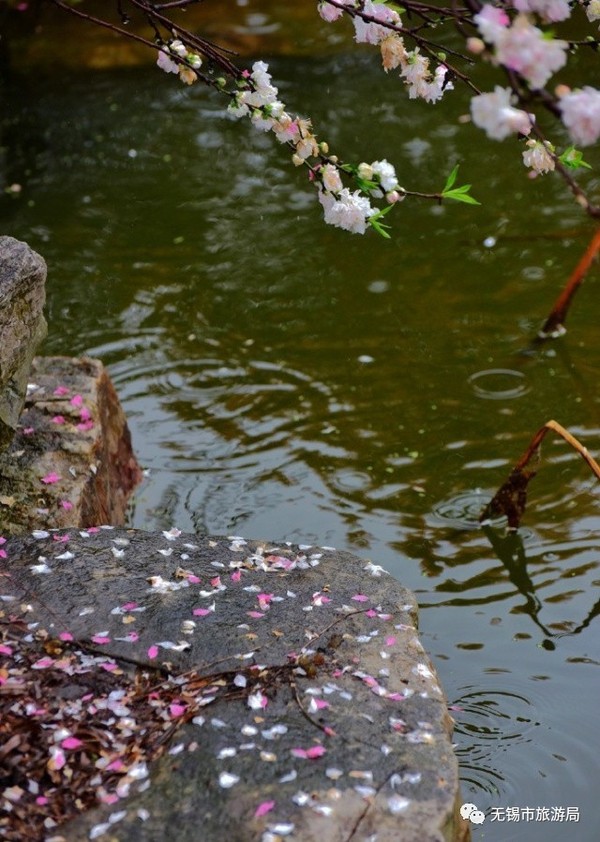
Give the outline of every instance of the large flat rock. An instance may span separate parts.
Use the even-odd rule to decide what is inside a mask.
[[[130,434],[124,414],[108,372],[100,361],[88,358],[52,357],[36,357],[27,372],[27,397],[17,430],[7,450],[0,454],[0,535],[17,534],[36,528],[52,528],[71,525],[86,526],[98,523],[125,524],[129,495],[141,478],[141,472],[132,450]]]
[[[199,842],[275,842],[286,839],[302,842],[436,842],[466,838],[468,830],[458,815],[459,783],[446,699],[418,636],[415,597],[378,566],[350,554],[322,548],[180,534],[177,529],[157,534],[103,527],[99,529],[40,532],[7,540],[0,551],[0,692],[0,729],[5,775],[0,830],[8,841],[109,839],[124,842]]]

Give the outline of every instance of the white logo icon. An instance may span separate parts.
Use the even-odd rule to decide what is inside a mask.
[[[476,804],[470,803],[465,803],[460,808],[460,814],[463,819],[469,821],[474,824],[482,824],[485,820],[485,814],[477,808]]]

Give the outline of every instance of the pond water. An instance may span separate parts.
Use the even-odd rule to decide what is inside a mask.
[[[597,720],[599,675],[600,489],[582,461],[560,440],[547,439],[523,526],[509,535],[501,523],[483,530],[478,515],[540,425],[554,417],[595,453],[600,453],[600,350],[596,314],[597,269],[578,295],[564,338],[523,354],[594,230],[554,179],[527,181],[517,143],[494,144],[457,120],[469,107],[459,92],[440,107],[408,102],[396,79],[383,77],[374,53],[342,49],[271,58],[271,70],[290,109],[312,115],[319,136],[346,160],[390,159],[407,189],[438,190],[455,162],[483,205],[439,207],[407,200],[391,214],[392,240],[354,236],[324,226],[312,189],[272,140],[225,118],[222,103],[204,89],[186,89],[149,67],[93,72],[23,73],[13,79],[3,129],[7,183],[21,183],[22,193],[2,198],[2,232],[28,241],[47,260],[49,334],[43,353],[96,356],[107,363],[128,417],[138,458],[148,473],[131,509],[130,525],[147,529],[178,528],[337,546],[381,563],[418,596],[422,636],[451,702],[466,797],[489,815],[472,837],[491,842],[597,840]],[[579,824],[556,821],[491,821],[493,807],[578,807]]]

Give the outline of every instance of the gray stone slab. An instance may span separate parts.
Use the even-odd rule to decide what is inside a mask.
[[[0,721],[17,736],[43,721],[36,746],[41,807],[27,791],[29,737],[7,754],[14,786],[0,822],[8,840],[42,838],[74,842],[94,838],[134,842],[249,840],[432,842],[467,838],[468,829],[458,815],[459,783],[446,700],[418,635],[415,597],[378,566],[348,553],[328,549],[179,534],[103,528],[39,533],[5,542],[0,560],[4,685],[11,702]],[[42,823],[41,836],[25,836],[20,815],[28,816],[27,830]],[[48,817],[66,815],[82,814],[53,829]],[[92,798],[106,802],[83,813]]]
[[[45,298],[46,265],[43,259],[26,244],[11,237],[1,236],[0,241],[0,452],[9,444],[15,432],[24,403],[29,372],[36,349],[46,335],[47,328],[43,313]]]

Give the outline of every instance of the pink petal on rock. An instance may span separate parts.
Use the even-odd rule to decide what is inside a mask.
[[[306,751],[306,757],[310,759],[314,759],[323,756],[326,752],[325,747],[321,745],[317,745],[310,748]]]
[[[73,634],[67,631],[64,631],[59,634],[59,639],[63,641],[73,641]]]
[[[6,550],[2,549],[0,549],[0,558],[7,558],[8,556]]]
[[[151,645],[147,651],[147,656],[151,659],[155,659],[157,656],[159,651],[157,646],[155,645]]]
[[[59,425],[65,424],[65,420],[64,416],[60,415],[55,415],[51,420],[52,423]]]
[[[48,656],[47,656],[40,659],[31,665],[33,669],[42,669],[50,667],[54,664],[54,659]]]
[[[377,616],[377,613],[374,608],[373,610],[372,608],[365,612],[365,616],[372,618]]]
[[[271,811],[274,807],[276,802],[274,801],[265,801],[258,805],[255,811],[254,816],[255,818],[259,818],[265,815]]]
[[[266,615],[258,611],[250,611],[246,613],[252,618],[255,619],[263,618]]]
[[[41,478],[41,482],[45,484],[52,484],[57,482],[61,480],[61,477],[56,472],[52,472]]]
[[[4,655],[9,656],[13,654],[13,652],[12,648],[8,645],[4,644],[0,644],[0,654]]]
[[[230,579],[234,582],[239,582],[241,578],[241,570],[239,569],[232,573]]]
[[[72,509],[73,509],[73,504],[71,501],[67,500],[61,500],[60,503],[61,507],[65,510],[68,511]]]
[[[397,638],[394,636],[388,636],[385,640],[385,645],[388,646],[392,646],[397,642]]]
[[[70,400],[70,404],[75,407],[77,407],[82,406],[83,402],[83,397],[79,394],[77,394],[73,396],[74,397]]]
[[[121,606],[121,610],[126,612],[131,611],[138,607],[138,603],[134,602],[128,602]]]
[[[308,749],[297,748],[291,749],[291,752],[294,756],[307,759],[315,759],[320,757],[324,755],[326,751],[325,747],[321,745],[312,746]]]
[[[104,645],[110,642],[110,637],[98,634],[91,637],[91,640],[98,645]]]
[[[68,394],[69,394],[69,388],[63,385],[58,385],[55,389],[53,393],[56,396],[64,396]]]
[[[357,594],[352,597],[352,601],[363,602],[369,601],[369,597],[363,594]]]
[[[170,714],[174,718],[181,716],[185,713],[187,709],[187,705],[178,703],[172,703],[169,707]]]
[[[82,746],[83,742],[79,739],[75,737],[71,736],[64,739],[61,743],[61,747],[65,749],[71,750],[76,749]]]

